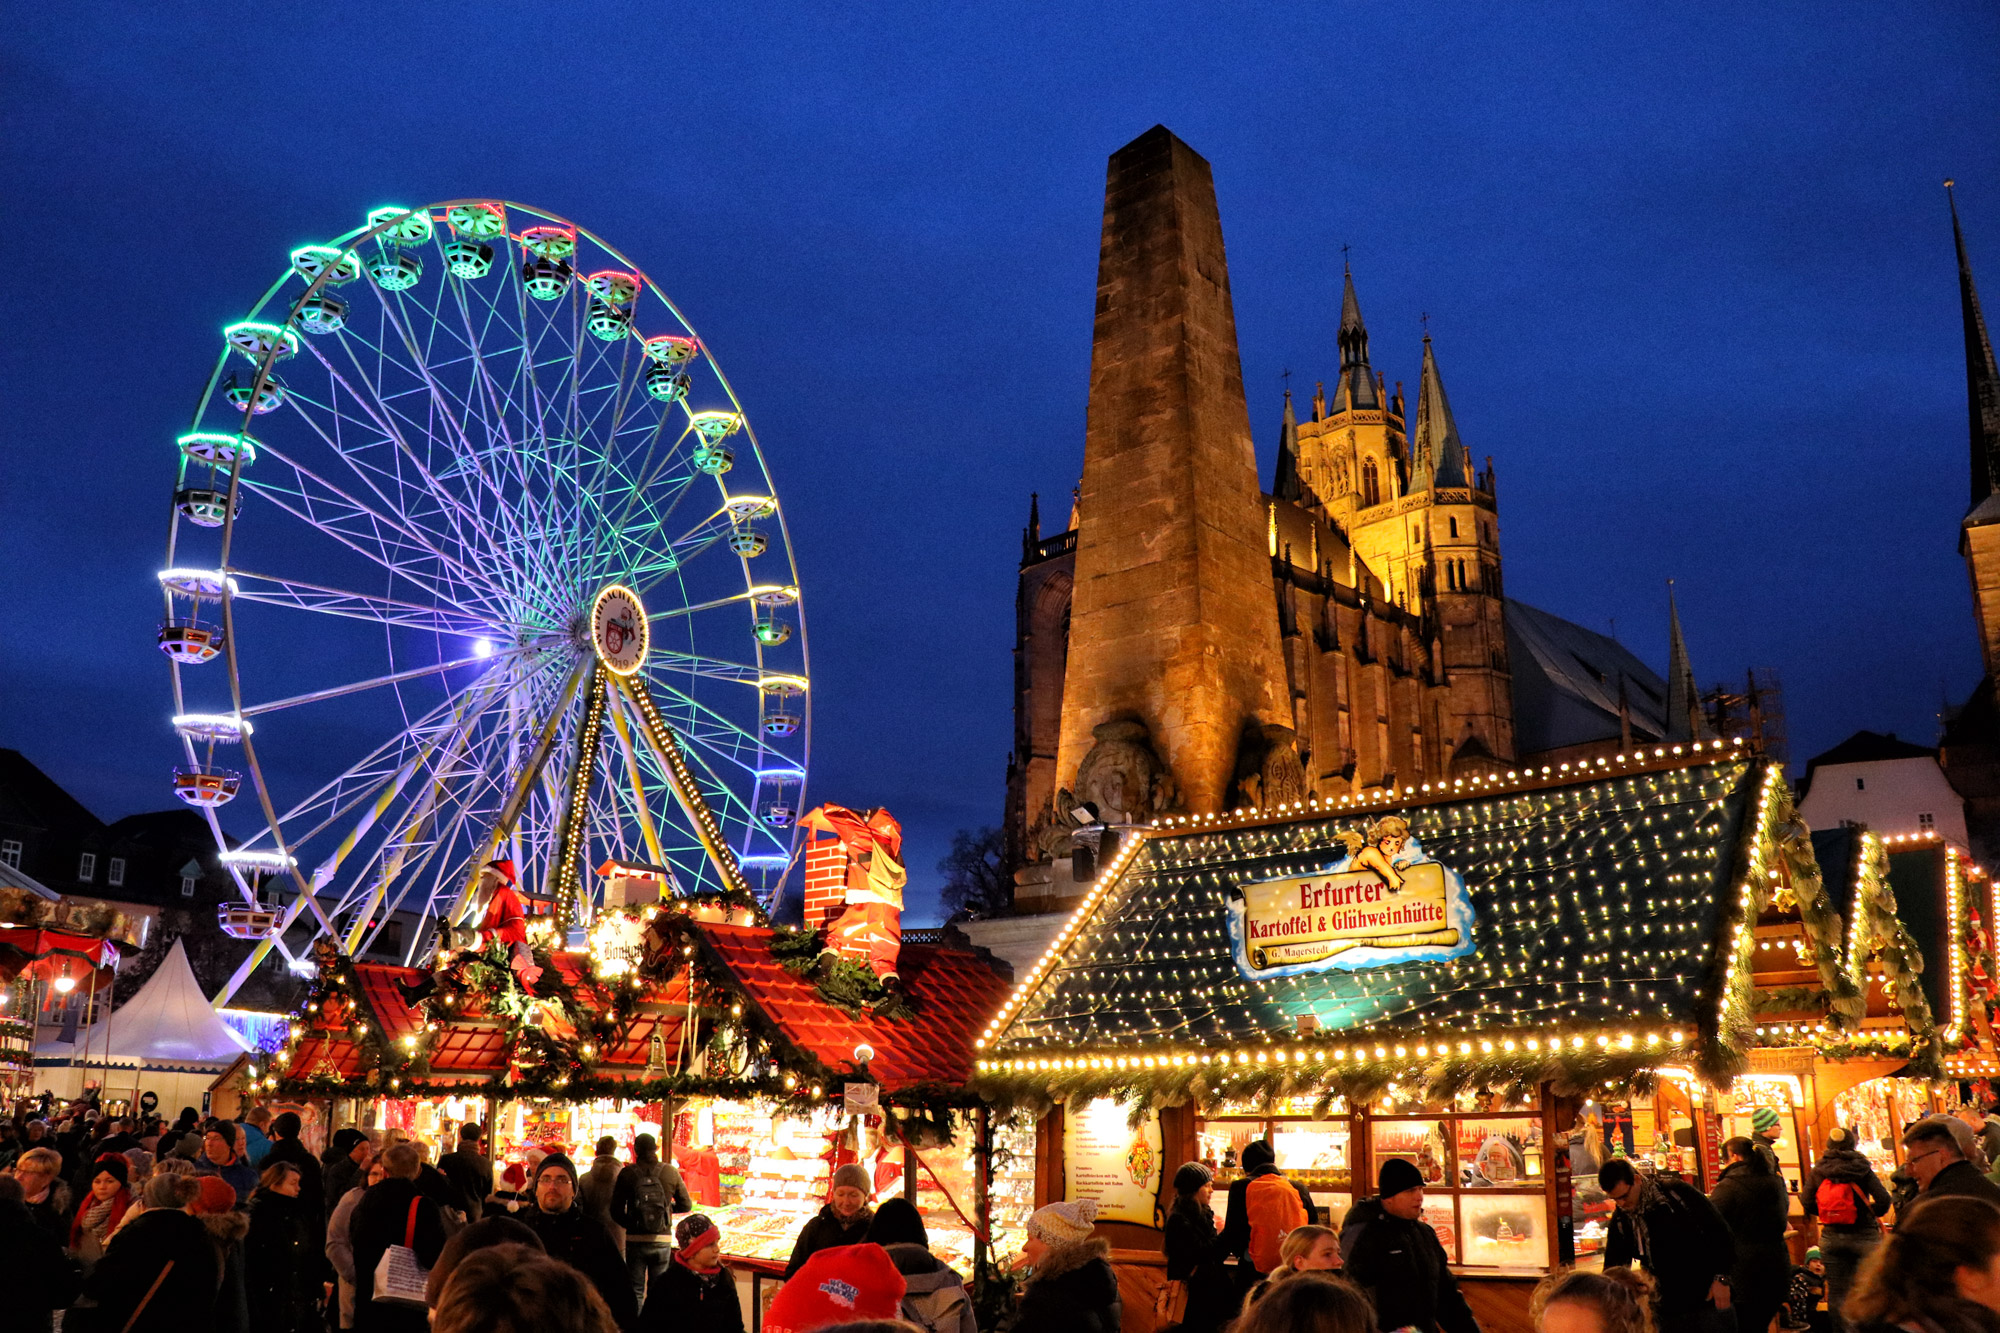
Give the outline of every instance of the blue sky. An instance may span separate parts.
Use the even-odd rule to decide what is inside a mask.
[[[1704,682],[1771,665],[1784,677],[1796,760],[1864,726],[1931,740],[1940,699],[1963,696],[1979,671],[1954,523],[1964,509],[1966,424],[1957,301],[1941,178],[1955,174],[1976,265],[2000,294],[2000,10],[1974,5],[919,5],[361,4],[332,8],[45,3],[17,8],[0,43],[8,281],[0,286],[7,470],[0,556],[11,573],[0,731],[107,817],[168,804],[167,680],[151,638],[172,476],[171,448],[211,365],[216,329],[254,301],[294,245],[346,229],[375,204],[493,194],[576,218],[633,255],[685,309],[727,368],[765,444],[802,567],[814,660],[816,798],[888,807],[906,821],[920,898],[954,828],[999,821],[1008,738],[1013,574],[1029,491],[1066,496],[1080,461],[1104,158],[1158,121],[1214,164],[1254,427],[1268,474],[1285,367],[1303,388],[1334,369],[1341,244],[1349,244],[1376,366],[1413,384],[1425,311],[1462,435],[1497,464],[1508,591],[1664,659],[1664,580],[1676,577],[1694,663]]]

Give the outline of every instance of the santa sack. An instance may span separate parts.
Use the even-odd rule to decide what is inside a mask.
[[[428,1271],[420,1262],[413,1248],[415,1225],[420,1199],[413,1199],[410,1206],[404,1244],[387,1246],[375,1268],[373,1278],[373,1301],[425,1308]]]

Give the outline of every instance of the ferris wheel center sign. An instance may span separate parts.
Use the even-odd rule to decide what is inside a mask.
[[[591,617],[591,632],[593,648],[604,666],[617,675],[631,675],[644,664],[649,644],[649,631],[645,611],[636,593],[621,585],[612,584],[602,589],[595,599]]]

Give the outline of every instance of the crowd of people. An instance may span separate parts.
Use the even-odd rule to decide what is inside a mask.
[[[235,1121],[186,1110],[172,1122],[79,1114],[0,1117],[0,1278],[9,1294],[7,1326],[35,1333],[317,1333],[744,1333],[744,1311],[716,1221],[694,1210],[687,1188],[652,1136],[599,1140],[586,1167],[563,1151],[532,1150],[497,1174],[480,1126],[463,1125],[455,1149],[438,1157],[397,1131],[338,1130],[321,1154],[305,1146],[299,1116],[254,1109]],[[1971,1111],[1923,1118],[1904,1132],[1905,1164],[1886,1184],[1839,1127],[1797,1188],[1810,1244],[1803,1266],[1790,1263],[1791,1195],[1763,1121],[1723,1146],[1727,1163],[1709,1193],[1617,1158],[1601,1163],[1596,1180],[1613,1207],[1601,1272],[1556,1272],[1536,1288],[1530,1312],[1541,1333],[2000,1333],[2000,1117]],[[1425,1178],[1411,1162],[1391,1157],[1336,1229],[1319,1224],[1312,1195],[1280,1172],[1267,1143],[1250,1143],[1217,1215],[1213,1171],[1196,1161],[1178,1168],[1164,1222],[1165,1276],[1150,1323],[1162,1333],[1480,1333],[1480,1325],[1424,1212]],[[852,1163],[834,1170],[826,1203],[802,1228],[763,1325],[771,1333],[980,1333],[966,1278],[932,1255],[921,1213],[901,1197],[871,1205],[871,1173]],[[1128,1312],[1091,1200],[1049,1203],[1028,1216],[1018,1292],[997,1320],[1011,1333],[1119,1333]]]

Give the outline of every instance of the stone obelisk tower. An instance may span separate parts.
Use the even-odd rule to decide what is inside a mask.
[[[1076,777],[1094,745],[1130,744],[1130,726],[1117,742],[1094,732],[1108,723],[1141,723],[1178,788],[1178,808],[1212,812],[1231,800],[1245,728],[1289,728],[1293,721],[1286,694],[1264,514],[1245,399],[1220,221],[1209,163],[1158,125],[1111,156],[1107,175],[1069,644],[1057,765],[1057,784],[1087,798]]]

